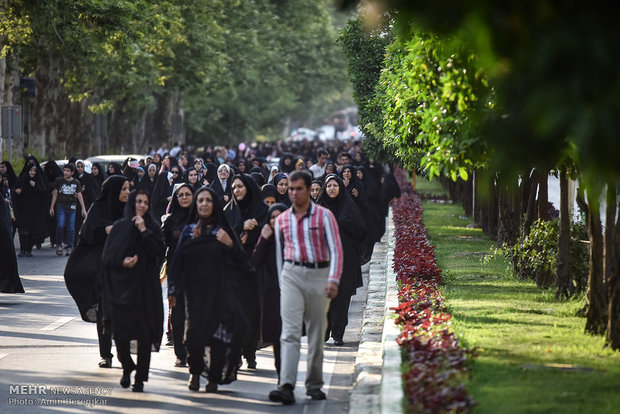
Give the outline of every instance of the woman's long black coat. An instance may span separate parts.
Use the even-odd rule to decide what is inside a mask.
[[[96,322],[101,300],[101,282],[103,266],[101,256],[106,238],[106,227],[122,217],[124,204],[119,201],[119,195],[126,178],[119,175],[113,175],[104,181],[99,196],[90,208],[80,231],[77,244],[67,262],[64,272],[64,277],[67,288],[77,305],[83,320],[89,322]]]
[[[192,224],[185,227],[182,232],[172,260],[168,268],[169,296],[185,295],[186,313],[186,331],[185,342],[188,347],[209,345],[217,328],[222,325],[228,333],[238,336],[242,335],[247,324],[236,294],[238,283],[235,263],[243,253],[239,245],[229,248],[215,239],[215,232],[194,238],[193,233],[196,225]]]
[[[45,176],[40,167],[38,167],[37,173],[33,179],[35,183],[34,187],[30,185],[30,178],[28,172],[22,172],[15,185],[12,193],[12,197],[18,230],[20,234],[26,234],[43,238],[47,235],[47,220],[49,208],[49,196]],[[21,193],[17,194],[14,190],[21,189]],[[27,165],[24,169],[29,168]]]
[[[362,215],[340,178],[334,175],[329,175],[326,179],[322,190],[318,198],[318,204],[327,207],[333,213],[337,220],[343,249],[343,269],[338,290],[338,295],[347,295],[351,296],[355,293],[357,288],[362,286],[363,282],[360,263],[360,259],[362,251],[362,243],[367,232],[367,228]],[[326,185],[331,179],[335,179],[341,188],[337,199],[330,199],[326,192]]]
[[[136,340],[150,342],[158,352],[163,332],[163,306],[159,273],[165,252],[163,233],[153,220],[147,220],[147,229],[143,232],[138,231],[131,217],[127,217],[116,222],[106,241],[102,255],[102,261],[105,267],[103,298],[106,317],[110,322],[114,338],[121,340]],[[133,268],[126,268],[122,265],[124,258],[138,255],[138,261]],[[127,204],[132,202],[131,197]]]
[[[17,262],[15,255],[15,251],[13,247],[13,236],[10,229],[9,220],[6,211],[7,207],[5,203],[4,195],[0,194],[0,246],[4,246],[0,251],[0,292],[5,293],[25,293],[18,273]]]

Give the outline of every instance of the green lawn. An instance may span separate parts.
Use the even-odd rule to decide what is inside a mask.
[[[603,349],[604,341],[602,337],[593,337],[583,334],[585,319],[574,315],[584,304],[583,298],[566,303],[555,303],[553,291],[541,291],[533,283],[518,281],[507,274],[505,263],[498,258],[486,266],[480,261],[494,244],[479,229],[466,227],[472,221],[465,217],[461,206],[423,202],[424,218],[432,244],[436,246],[437,262],[444,275],[443,291],[453,318],[453,328],[468,348],[478,347],[478,354],[471,367],[471,379],[467,386],[477,403],[473,413],[620,413],[620,353]],[[418,178],[418,191],[431,191],[435,194],[441,193],[438,182],[429,182]]]

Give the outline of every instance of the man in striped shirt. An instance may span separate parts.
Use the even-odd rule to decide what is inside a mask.
[[[342,246],[336,219],[328,209],[313,204],[310,200],[310,187],[312,178],[308,172],[296,171],[289,176],[289,196],[293,206],[278,216],[275,224],[276,258],[280,283],[282,328],[280,340],[281,346],[281,368],[278,388],[269,394],[270,400],[290,404],[295,402],[293,390],[296,382],[302,329],[302,323],[305,322],[308,339],[308,364],[306,382],[306,393],[312,400],[322,400],[327,398],[321,389],[323,385],[322,370],[324,345],[329,301],[337,296],[343,261]]]

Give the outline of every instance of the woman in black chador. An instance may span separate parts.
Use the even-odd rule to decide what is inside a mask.
[[[217,177],[210,181],[210,188],[212,188],[217,196],[220,203],[220,205],[225,205],[231,200],[232,192],[232,183],[233,177],[231,174],[231,169],[227,164],[222,164],[217,167]]]
[[[8,213],[8,205],[5,201],[4,192],[0,192],[0,247],[0,275],[0,293],[25,293],[18,273],[17,262],[13,242],[13,237],[9,223],[10,217]]]
[[[184,183],[176,186],[173,192],[168,214],[163,222],[162,229],[168,250],[166,254],[167,266],[171,263],[182,229],[189,223],[190,210],[193,200],[193,190],[190,185]],[[170,324],[174,349],[176,357],[175,366],[180,367],[186,366],[187,353],[184,346],[183,341],[185,318],[185,303],[183,295],[177,297],[177,305],[170,309]]]
[[[288,194],[288,175],[285,173],[278,173],[274,178],[273,183],[276,188],[278,193],[277,202],[283,203],[289,207],[291,206],[291,201]]]
[[[327,207],[333,213],[337,220],[343,249],[343,270],[338,290],[338,295],[331,301],[328,313],[328,327],[325,338],[329,338],[330,332],[335,344],[339,346],[343,345],[343,337],[348,321],[348,311],[351,297],[363,283],[360,262],[361,244],[366,234],[367,230],[362,214],[346,189],[341,179],[335,175],[328,175],[318,198],[317,204]]]
[[[274,229],[277,216],[289,208],[284,204],[276,203],[270,207],[267,214],[268,222],[262,227],[260,236],[253,251],[252,258],[257,270],[260,311],[260,339],[262,343],[273,345],[275,367],[279,378],[280,372],[280,340],[281,328],[280,305],[280,290],[277,270]]]
[[[266,222],[268,208],[262,198],[262,194],[255,181],[248,174],[239,174],[234,177],[232,185],[233,198],[224,209],[225,214],[234,231],[239,237],[249,258],[261,233],[262,227]],[[259,309],[257,277],[255,272],[250,272],[240,275],[240,283],[238,292],[249,326],[243,345],[243,356],[246,360],[248,368],[256,369],[256,353],[259,337]]]
[[[153,190],[150,196],[151,203],[150,210],[151,215],[155,218],[158,223],[161,223],[161,218],[166,212],[168,204],[171,200],[171,195],[175,184],[182,183],[182,178],[179,167],[176,166],[171,168],[169,172],[163,171],[157,176]]]
[[[188,388],[196,392],[200,387],[200,375],[206,368],[208,375],[207,392],[215,392],[219,384],[228,384],[236,379],[243,335],[246,329],[245,317],[236,293],[239,273],[249,267],[249,260],[239,240],[227,221],[217,196],[211,188],[202,187],[195,193],[192,208],[190,224],[183,229],[173,259],[168,268],[169,302],[171,308],[177,306],[177,297],[184,294],[186,313],[185,345],[187,350],[190,376]],[[204,353],[206,345],[210,347],[210,364],[205,366]]]
[[[20,242],[20,249],[19,256],[32,257],[32,249],[34,245],[41,242],[47,235],[47,210],[49,203],[49,197],[47,186],[46,177],[41,167],[37,164],[33,164],[27,163],[12,189],[12,198],[16,219]]]
[[[107,238],[102,255],[102,261],[105,267],[103,282],[103,296],[105,316],[110,322],[117,349],[118,357],[123,367],[123,373],[120,383],[123,388],[129,388],[131,371],[136,370],[132,392],[142,392],[148,377],[152,347],[158,353],[163,333],[163,307],[159,274],[166,248],[162,231],[158,222],[149,213],[149,194],[143,190],[135,190],[130,195],[125,207],[123,219],[116,222]],[[138,356],[136,365],[130,355],[130,340],[137,340]]]
[[[101,261],[101,256],[106,239],[112,228],[115,221],[122,218],[124,206],[128,198],[130,190],[130,183],[124,176],[114,175],[104,181],[98,197],[90,208],[80,231],[77,244],[67,262],[64,273],[65,282],[69,292],[75,301],[84,321],[97,323],[97,328],[101,361],[98,367],[111,369],[113,356],[111,352],[112,342],[109,327],[104,327],[103,318],[103,307],[101,301],[101,282],[103,265]]]

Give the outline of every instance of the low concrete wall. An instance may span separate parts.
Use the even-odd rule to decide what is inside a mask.
[[[362,324],[362,331],[355,366],[355,378],[350,398],[349,413],[401,413],[404,401],[401,374],[401,351],[395,340],[401,331],[394,323],[394,313],[389,309],[398,305],[396,281],[392,266],[394,246],[394,229],[391,210],[387,220],[386,233],[380,243],[375,245],[368,271],[367,301]]]

